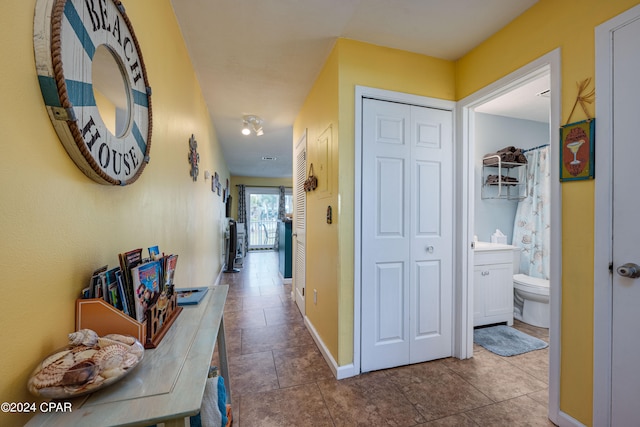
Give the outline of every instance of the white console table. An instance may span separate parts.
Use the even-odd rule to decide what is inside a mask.
[[[157,348],[145,351],[144,358],[135,369],[120,381],[104,389],[87,396],[72,399],[72,411],[67,413],[41,413],[32,418],[26,426],[66,427],[77,426],[146,426],[163,422],[167,427],[184,425],[184,418],[199,413],[212,356],[217,341],[221,375],[225,378],[227,404],[231,402],[224,330],[223,312],[228,290],[228,285],[212,286],[202,301],[197,306],[185,306]]]

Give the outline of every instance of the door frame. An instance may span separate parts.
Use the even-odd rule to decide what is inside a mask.
[[[302,135],[294,146],[294,155],[293,159],[294,163],[293,190],[293,198],[294,212],[292,226],[292,286],[291,293],[292,299],[296,304],[303,317],[306,317],[306,259],[303,259],[303,264],[302,279],[304,283],[302,288],[303,292],[301,296],[298,292],[298,282],[301,278],[298,275],[298,246],[301,242],[306,255],[306,193],[302,187],[304,183],[298,180],[298,152],[304,149],[305,157],[305,162],[304,169],[306,177],[307,129],[305,128]],[[304,208],[303,221],[304,219],[303,236],[298,236],[298,213],[296,209],[298,205],[298,198],[302,192]]]
[[[256,194],[265,194],[277,196],[279,195],[279,191],[278,187],[245,186],[245,205],[249,211],[248,211],[245,223],[245,231],[248,237],[248,242],[246,250],[247,252],[250,250],[272,250],[275,248],[266,244],[258,245],[254,245],[252,249],[251,244],[250,230],[251,224],[251,215],[250,210],[251,206],[250,201],[251,195]],[[277,226],[276,229],[277,232]]]
[[[475,125],[474,108],[543,74],[549,73],[551,94],[550,105],[550,161],[552,165],[557,164],[559,141],[561,86],[561,53],[559,47],[458,102],[457,112],[459,157],[456,158],[460,169],[459,177],[461,181],[456,199],[459,205],[458,228],[461,251],[457,255],[459,260],[461,305],[466,309],[461,315],[461,330],[457,331],[462,341],[455,356],[463,359],[473,356],[473,250],[472,246],[474,225],[473,203],[476,185],[473,172],[474,163]],[[550,312],[549,391],[548,414],[549,419],[556,424],[567,426],[566,419],[559,420],[560,387],[561,279],[562,255],[561,236],[561,190],[559,180],[559,168],[551,167],[551,215],[550,222],[553,232],[551,238],[550,281]]]
[[[612,97],[613,75],[613,39],[614,31],[640,18],[640,4],[595,27],[595,60],[596,72],[595,85],[598,95],[595,102],[597,122],[596,131],[596,140],[603,142],[596,144],[595,153],[597,160],[594,199],[594,298],[593,373],[593,425],[604,426],[611,426],[612,372],[612,339],[613,297],[612,280],[609,265],[612,261],[612,245],[613,233],[612,229],[613,159],[613,146],[608,142],[613,141],[613,101]]]
[[[362,213],[362,118],[362,98],[372,98],[384,101],[396,102],[453,112],[453,162],[454,188],[456,188],[456,141],[455,102],[451,101],[398,92],[356,85],[355,90],[355,98],[354,143],[355,147],[354,226],[354,307],[353,315],[354,319],[353,326],[353,364],[351,369],[339,370],[338,379],[358,375],[361,371],[361,309],[362,277],[361,273],[362,237],[361,223]],[[458,309],[458,297],[457,286],[454,285],[452,314],[454,327],[453,346],[455,352],[459,338],[455,332]],[[454,254],[457,253],[457,248],[460,240],[457,236],[454,222]],[[456,210],[456,202],[454,197],[453,205],[454,213]],[[456,268],[456,263],[454,259],[454,272]]]

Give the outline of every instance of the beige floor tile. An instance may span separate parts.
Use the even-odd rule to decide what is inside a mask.
[[[509,399],[545,389],[548,385],[533,376],[507,362],[501,357],[489,352],[476,353],[473,358],[464,360],[448,359],[447,366],[495,402]]]
[[[225,329],[229,331],[236,329],[252,328],[266,326],[266,321],[263,309],[255,309],[251,310],[246,310],[224,313]]]
[[[229,365],[230,383],[232,392],[232,396],[278,389],[279,385],[272,353],[270,350],[265,352],[232,356],[229,361]]]
[[[431,374],[413,375],[408,383],[403,377],[399,386],[402,392],[424,417],[426,421],[430,421],[476,408],[492,403],[490,399],[477,388],[453,372],[439,368],[436,370],[431,370]],[[406,368],[413,370],[415,365]],[[390,373],[391,378],[395,379],[394,374]]]
[[[280,283],[276,283],[278,284],[273,284],[269,286],[265,286],[265,285],[259,287],[260,295],[264,296],[271,295],[278,295],[290,293],[290,288],[288,289]]]
[[[548,389],[545,389],[540,391],[528,394],[528,396],[537,402],[547,407],[549,399],[549,394]]]
[[[456,414],[436,420],[421,424],[416,427],[479,427],[476,423],[464,414]]]
[[[422,382],[424,379],[431,378],[438,376],[451,374],[451,370],[448,368],[447,364],[450,359],[443,359],[434,361],[404,366],[385,370],[384,372],[399,386],[404,386],[416,382]]]
[[[549,328],[544,328],[533,326],[517,320],[514,320],[514,324],[513,327],[527,334],[543,340],[548,343],[549,341]]]
[[[537,379],[547,384],[548,384],[549,358],[548,346],[547,348],[526,353],[523,354],[505,358],[507,362],[517,367],[531,375]]]
[[[234,411],[234,427],[309,426],[454,426],[459,427],[484,426],[551,426],[546,417],[548,394],[547,377],[548,367],[548,348],[509,358],[500,357],[474,344],[474,357],[470,360],[446,359],[374,372],[338,381],[317,348],[291,295],[291,285],[283,285],[278,273],[277,252],[249,253],[239,274],[223,274],[222,282],[230,286],[225,312],[226,337]],[[548,329],[534,327],[515,320],[514,328],[548,342]],[[212,363],[217,364],[217,351]]]
[[[280,387],[283,388],[326,379],[334,379],[334,375],[329,368],[324,359],[315,345],[296,347],[278,350],[273,350],[275,365]]]
[[[336,426],[412,426],[425,420],[417,410],[388,376],[380,371],[338,381],[332,379],[317,382]]]
[[[277,349],[282,349],[292,347],[314,345],[314,341],[305,326],[297,324],[291,325],[284,324],[257,328],[243,329],[242,338],[242,354],[247,354],[255,352],[260,352]]]
[[[281,307],[283,303],[279,295],[266,295],[264,296],[258,295],[254,296],[249,296],[243,297],[243,310],[261,309],[265,308],[274,307]]]
[[[237,296],[233,296],[232,297],[230,293],[229,294],[225,303],[224,311],[224,315],[225,315],[230,312],[233,312],[242,311],[242,297]]]
[[[227,362],[230,363],[231,359],[241,355],[241,329],[235,330],[225,330],[225,341],[227,353]],[[220,367],[219,355],[218,351],[218,347],[216,344],[212,358],[211,366],[215,366]]]
[[[555,425],[548,420],[546,407],[527,396],[521,396],[516,398],[483,407],[466,413],[472,420],[480,426],[511,427],[545,427]]]
[[[268,308],[264,308],[264,313],[266,318],[266,322],[269,326],[285,324],[291,324],[295,323],[299,324],[303,324],[303,319],[301,314],[297,306],[293,305],[289,305],[284,307]]]
[[[316,383],[312,383],[294,387],[247,395],[243,395],[240,404],[241,419],[241,427],[283,427],[287,426],[304,427],[312,427],[334,426],[333,422]]]

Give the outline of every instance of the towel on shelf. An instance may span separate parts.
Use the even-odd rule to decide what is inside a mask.
[[[522,150],[513,146],[508,146],[494,153],[486,154],[483,158],[483,163],[486,165],[498,165],[498,160],[495,156],[499,157],[501,162],[517,163],[526,164],[527,160]]]
[[[486,184],[492,185],[496,185],[500,184],[513,186],[514,185],[518,183],[518,179],[513,177],[505,176],[503,175],[499,177],[498,175],[488,175],[486,179]]]

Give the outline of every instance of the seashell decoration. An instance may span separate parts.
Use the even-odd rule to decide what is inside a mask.
[[[126,335],[116,334],[109,334],[102,337],[103,339],[107,339],[121,343],[129,345],[132,345],[137,341],[134,337]]]
[[[144,347],[139,341],[132,337],[118,334],[111,334],[100,337],[93,331],[88,328],[69,334],[69,345],[55,352],[44,359],[33,372],[27,384],[29,391],[34,395],[49,398],[64,398],[78,396],[90,393],[115,382],[131,371],[142,359],[144,354]]]
[[[76,345],[95,346],[98,340],[98,335],[95,331],[88,329],[83,329],[69,334],[69,345],[76,346]]]

